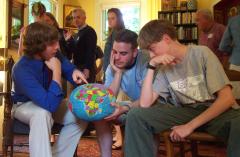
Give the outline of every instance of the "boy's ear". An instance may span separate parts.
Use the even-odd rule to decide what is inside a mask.
[[[138,49],[136,47],[133,51],[133,56],[136,57],[138,52]]]
[[[166,41],[164,42],[170,43],[171,40],[172,42],[172,40],[169,35],[165,34],[164,33],[162,40]]]

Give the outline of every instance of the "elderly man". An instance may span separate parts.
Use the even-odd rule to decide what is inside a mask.
[[[204,45],[211,49],[217,56],[222,63],[222,64],[226,64],[226,57],[223,57],[228,53],[220,52],[220,50],[218,48],[224,32],[225,30],[225,26],[221,24],[215,22],[212,15],[211,11],[207,9],[200,9],[202,10],[198,10],[196,14],[196,23],[200,31],[199,38],[199,45]]]
[[[89,82],[95,82],[95,78],[96,72],[95,73],[96,67],[95,69],[96,54],[96,50],[97,36],[95,30],[90,26],[86,24],[86,14],[84,10],[80,8],[79,8],[72,10],[73,21],[76,26],[78,29],[78,33],[71,38],[68,38],[72,35],[71,34],[66,38],[68,41],[68,46],[70,50],[73,54],[73,63],[80,69],[81,69],[87,78]]]

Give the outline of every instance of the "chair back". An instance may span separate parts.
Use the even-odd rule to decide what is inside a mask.
[[[12,68],[14,64],[14,61],[12,57],[9,57],[6,64],[6,73],[7,77],[6,82],[7,80],[6,87],[6,92],[1,93],[1,94],[4,98],[4,110],[3,127],[3,139],[2,144],[3,156],[6,156],[6,151],[8,147],[13,145],[13,138],[12,129],[13,121],[11,117],[11,111],[13,103],[12,102],[11,96],[12,78]]]
[[[13,157],[13,144],[14,135],[28,135],[30,131],[30,129],[29,125],[22,122],[16,119],[12,118],[11,113],[13,103],[11,95],[12,85],[12,69],[14,65],[14,61],[12,57],[10,57],[7,61],[6,65],[7,77],[7,83],[6,92],[0,94],[4,97],[4,113],[3,126],[3,130],[2,147],[3,157],[7,157],[8,155],[8,147],[10,147],[10,157]],[[62,124],[54,123],[51,133],[54,135],[55,134],[59,134],[63,126]],[[15,145],[19,145],[21,146],[26,144],[24,143],[25,144],[19,143],[21,144],[14,144]],[[76,150],[74,156],[77,157],[77,152]]]

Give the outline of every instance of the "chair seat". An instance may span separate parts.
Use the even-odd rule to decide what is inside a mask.
[[[204,132],[194,132],[188,136],[187,139],[192,140],[200,141],[215,142],[220,141],[218,142],[223,141],[224,141],[223,139],[209,134]]]
[[[219,141],[223,141],[223,139],[221,138],[219,138],[215,136],[209,134],[205,132],[194,132],[187,137],[186,138],[187,140],[200,141],[214,142]],[[166,131],[162,133],[162,136],[165,137],[169,138],[171,131]]]
[[[19,134],[23,134],[24,135],[29,134],[30,129],[28,125],[16,119],[14,119],[13,122],[13,132]]]

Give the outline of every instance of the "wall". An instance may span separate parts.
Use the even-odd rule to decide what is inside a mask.
[[[0,30],[0,39],[1,37],[0,44],[0,51],[1,55],[5,56],[6,54],[7,48],[6,50],[7,44],[7,30],[8,22],[7,20],[8,10],[7,6],[9,5],[8,2],[9,1],[1,0],[0,1],[0,21],[4,21],[1,23]],[[0,102],[0,121],[0,145],[2,146],[2,133],[3,128],[2,127],[3,120],[4,114],[3,116],[4,110],[3,100],[1,97]],[[6,77],[4,72],[2,70],[0,73],[1,83],[5,81],[2,80],[6,80]],[[6,83],[1,88],[3,89],[0,89],[5,91],[6,87]],[[2,149],[2,147],[0,147],[0,152]]]
[[[157,13],[160,7],[160,1],[158,0],[87,0],[89,1],[83,0],[75,0],[75,2],[71,2],[72,4],[76,2],[82,6],[86,11],[87,15],[87,23],[93,27],[96,31],[98,36],[98,44],[102,46],[105,44],[99,39],[102,39],[102,31],[101,33],[102,27],[102,21],[101,14],[104,7],[109,6],[116,6],[120,5],[124,3],[139,3],[141,8],[141,16],[140,14],[141,22],[141,26],[142,26],[148,21],[151,19],[156,19],[157,17]],[[64,2],[70,4],[69,2],[70,0]]]
[[[3,23],[1,23],[0,32],[0,48],[6,48],[7,46],[7,28],[8,24],[7,19],[8,12],[7,10],[8,10],[6,6],[8,6],[7,2],[3,0],[0,0],[0,21],[3,21]]]
[[[65,0],[64,4],[67,5],[81,6],[86,12],[87,19],[86,20],[87,24],[88,24],[93,27],[95,28],[95,25],[96,27],[94,20],[95,22],[95,0]]]
[[[198,0],[198,9],[205,9],[203,8],[207,9],[211,9],[209,10],[213,11],[213,6],[221,0]]]

